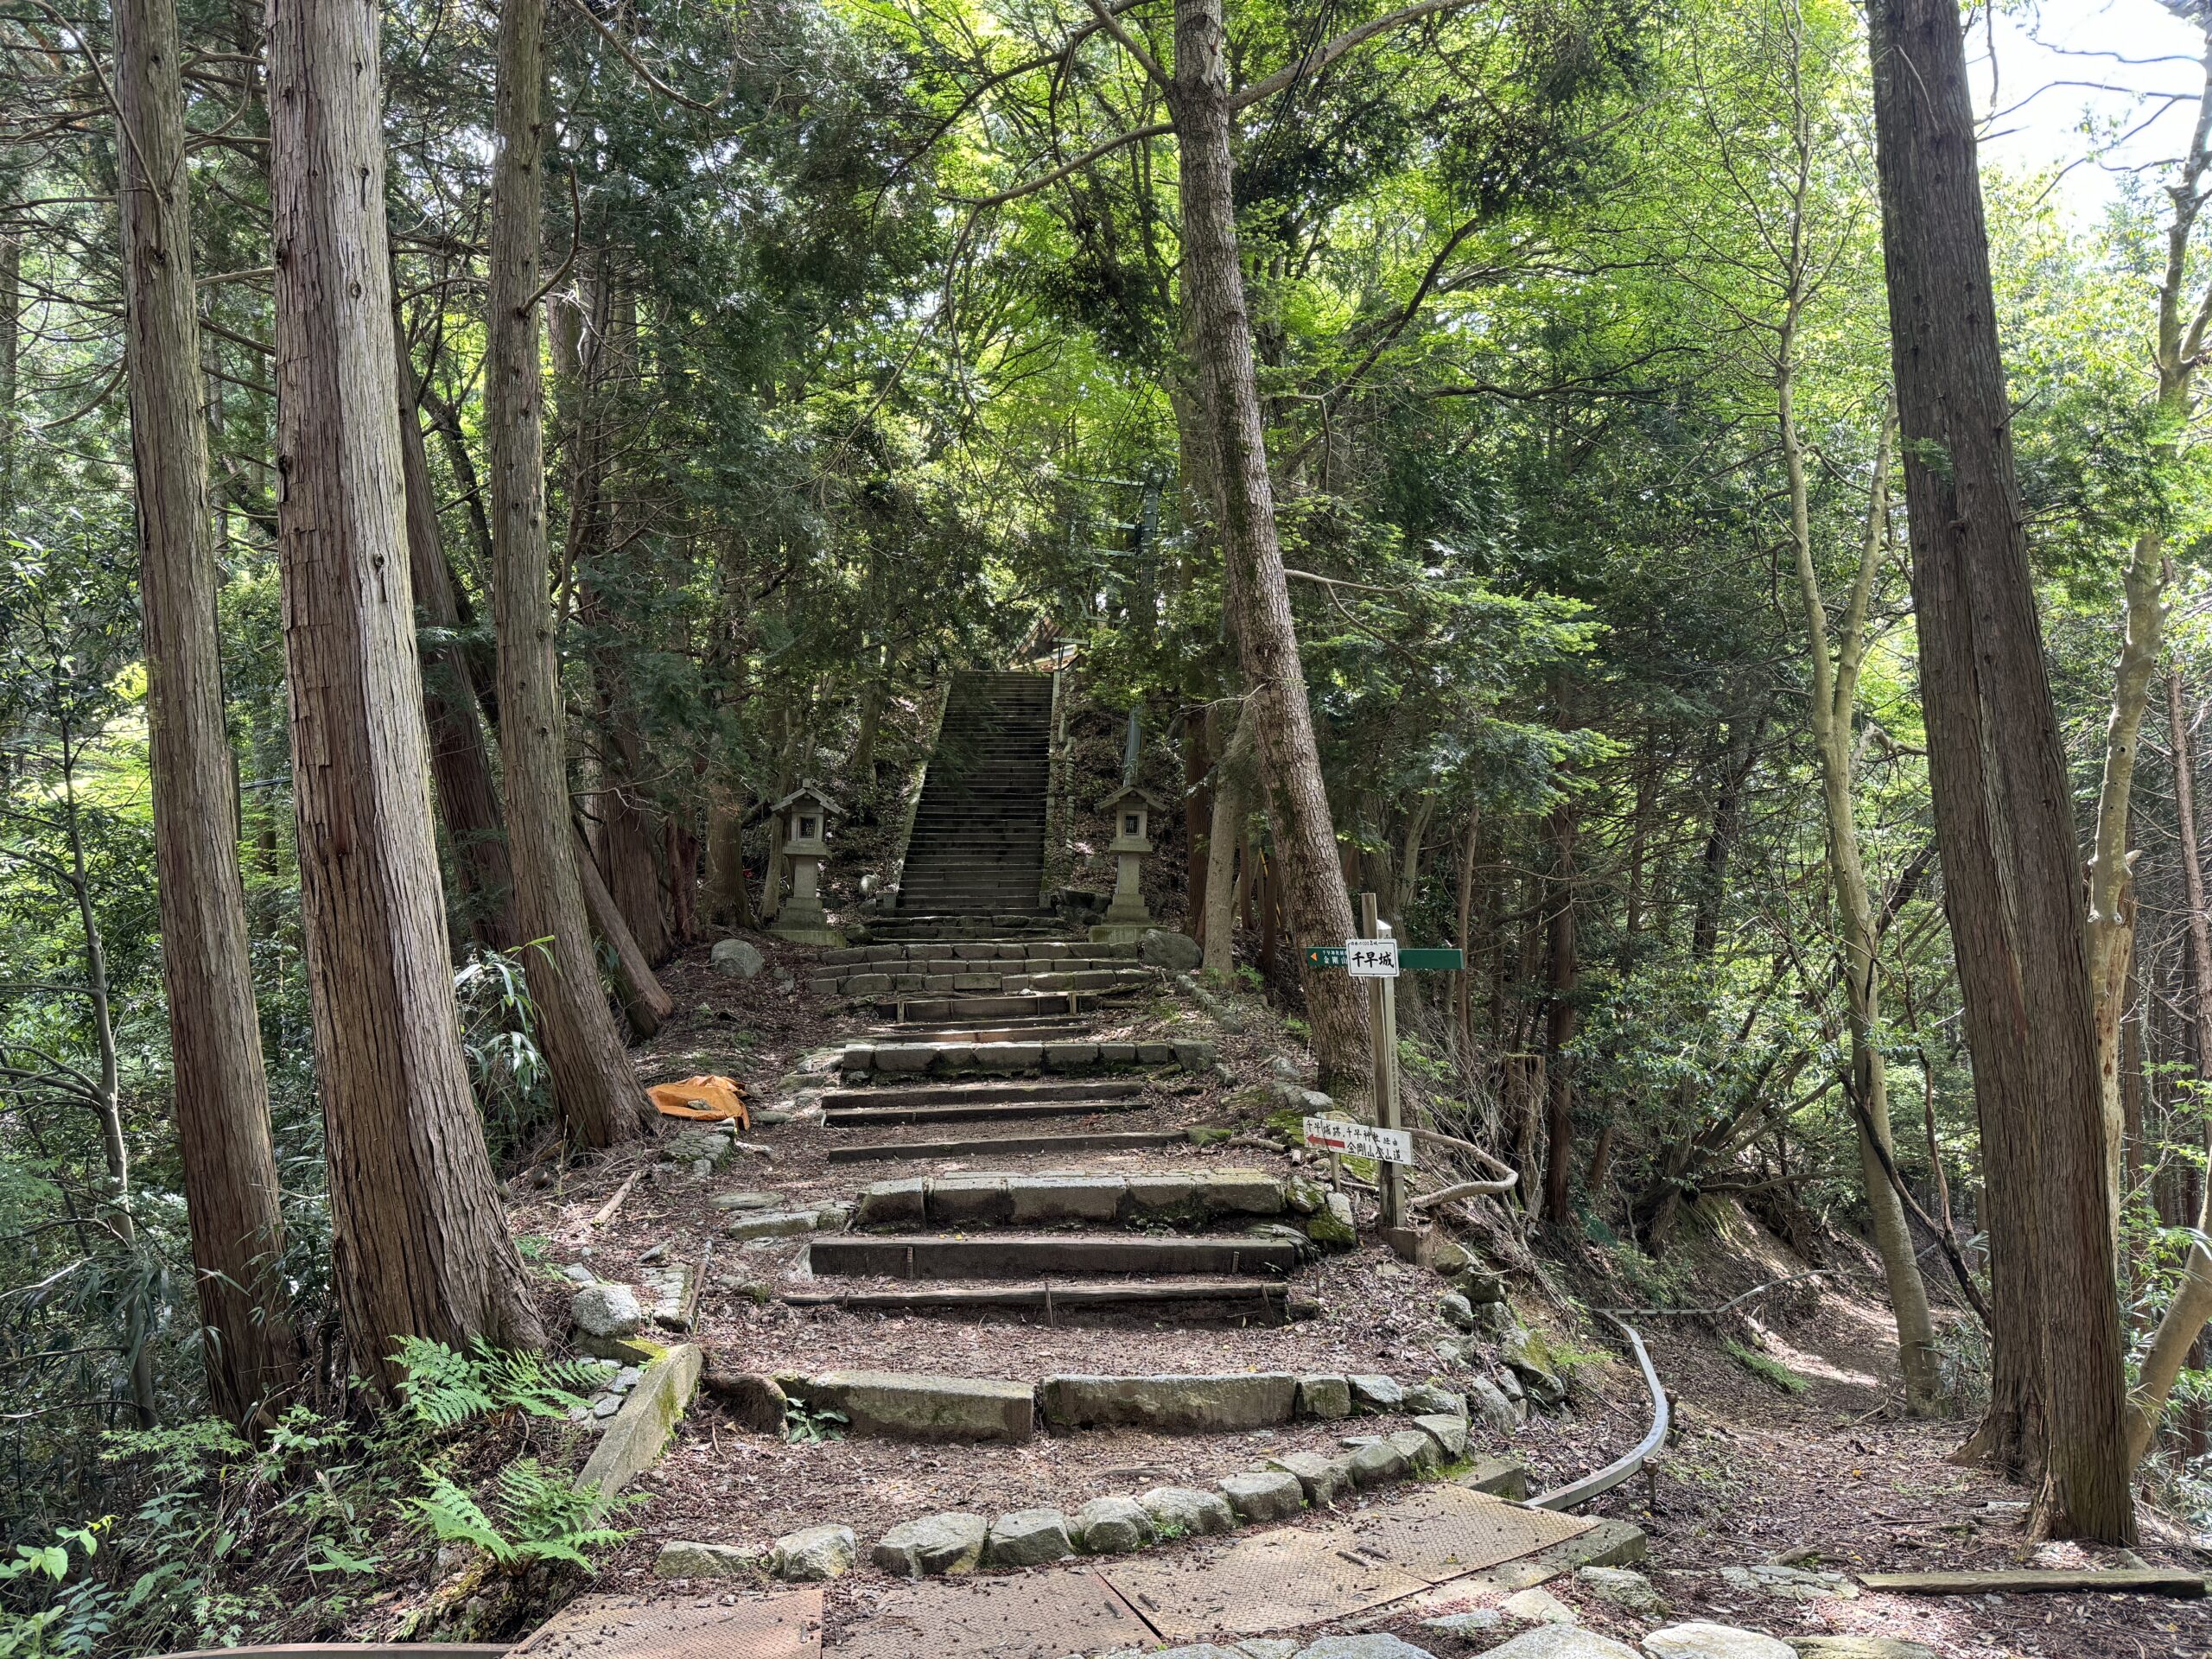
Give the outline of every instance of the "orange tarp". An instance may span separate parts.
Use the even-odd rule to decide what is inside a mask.
[[[661,1115],[677,1118],[718,1121],[734,1120],[739,1128],[749,1128],[749,1114],[742,1100],[741,1087],[728,1077],[703,1075],[651,1087],[647,1092]]]

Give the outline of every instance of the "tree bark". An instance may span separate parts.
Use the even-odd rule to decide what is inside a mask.
[[[208,457],[195,300],[178,22],[175,0],[120,0],[115,10],[117,93],[124,136],[118,149],[127,319],[126,348],[139,537],[141,600],[164,986],[171,1037],[174,1107],[189,1221],[210,1404],[226,1420],[245,1427],[277,1408],[297,1380],[302,1358],[278,1264],[284,1236],[238,847],[234,759],[226,728],[217,607],[219,582],[207,484]],[[10,292],[3,321],[12,360],[16,317]]]
[[[1243,839],[1247,779],[1252,766],[1253,734],[1242,705],[1236,710],[1234,724],[1219,749],[1211,791],[1211,817],[1201,887],[1204,898],[1204,968],[1209,972],[1226,976],[1235,971],[1235,865],[1236,849]]]
[[[569,1130],[588,1146],[603,1147],[637,1137],[647,1107],[601,986],[570,828],[565,734],[550,577],[543,469],[542,380],[538,351],[539,252],[543,213],[544,0],[505,0],[499,12],[486,376],[494,589],[502,744],[517,910],[531,954],[527,974],[555,1100]]]
[[[396,375],[399,391],[399,437],[406,495],[406,529],[410,581],[421,626],[447,637],[423,648],[424,709],[436,804],[453,857],[462,918],[480,946],[506,950],[518,940],[512,871],[467,655],[453,636],[461,624],[423,439],[414,372],[403,329],[395,314]]]
[[[1961,22],[1954,0],[1875,0],[1871,7],[1878,174],[1932,792],[1987,1174],[1994,1315],[1993,1400],[1977,1447],[2009,1469],[2039,1469],[2038,1518],[2056,1532],[2126,1543],[2135,1531],[2121,1425],[2124,1383],[2105,1165],[2106,1144],[2078,859],[2066,763],[2048,682],[2011,442],[2012,413],[2000,358]]]
[[[1546,1160],[1543,1186],[1543,1219],[1562,1226],[1569,1219],[1574,1142],[1573,1075],[1568,1052],[1579,1022],[1580,1006],[1576,997],[1579,973],[1575,878],[1576,823],[1571,804],[1562,798],[1552,807],[1546,826],[1553,855],[1548,885],[1546,1035]]]
[[[673,1000],[658,982],[640,946],[630,931],[621,909],[604,881],[579,829],[575,836],[575,860],[582,896],[594,931],[615,956],[614,975],[620,1000],[631,1026],[640,1039],[653,1036],[673,1012]]]
[[[1180,142],[1179,194],[1183,214],[1183,282],[1211,450],[1229,604],[1235,615],[1243,680],[1294,950],[1351,938],[1353,920],[1319,761],[1278,536],[1254,368],[1252,339],[1235,220],[1231,110],[1222,0],[1176,0],[1173,110]],[[1300,956],[1300,969],[1324,1090],[1364,1090],[1370,1071],[1365,1011],[1348,975],[1308,967]]]
[[[387,242],[380,183],[385,175],[377,9],[274,0],[269,11],[280,552],[305,951],[326,1135],[336,1286],[356,1370],[391,1384],[391,1339],[412,1333],[463,1346],[474,1338],[535,1347],[543,1336],[502,1215],[463,1057],[440,910],[413,612],[407,572]]]
[[[2198,1237],[2191,1243],[2178,1281],[2139,1364],[2137,1383],[2129,1401],[2126,1433],[2127,1458],[2131,1470],[2151,1448],[2173,1387],[2212,1315],[2212,1255],[2203,1240],[2212,1230],[2212,1180],[2204,1181],[2194,1224]],[[2209,910],[2194,787],[2193,731],[2186,717],[2180,675],[2171,671],[2165,686],[2184,882],[2186,936],[2195,1041],[2195,1068],[2200,1089],[2212,1084],[2212,912]]]

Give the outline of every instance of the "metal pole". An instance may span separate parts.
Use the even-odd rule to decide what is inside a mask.
[[[1394,980],[1379,976],[1369,982],[1370,1019],[1373,1052],[1374,1119],[1378,1128],[1401,1128],[1397,1066],[1397,1050]],[[1378,1182],[1381,1196],[1382,1225],[1387,1231],[1403,1228],[1405,1209],[1405,1174],[1402,1166],[1378,1160]],[[1361,894],[1361,936],[1370,940],[1382,938],[1377,896],[1370,892]]]

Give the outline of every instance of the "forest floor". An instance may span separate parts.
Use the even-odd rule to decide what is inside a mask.
[[[1877,1280],[1846,1240],[1834,1278],[1767,1298],[1764,1325],[1660,1318],[1641,1322],[1676,1410],[1675,1433],[1651,1479],[1621,1487],[1585,1511],[1633,1522],[1649,1536],[1645,1572],[1676,1619],[1702,1618],[1786,1637],[1827,1633],[1910,1637],[1950,1658],[2212,1656],[2212,1602],[2108,1595],[1910,1599],[1866,1592],[1786,1600],[1724,1571],[1783,1559],[1840,1571],[2129,1564],[2114,1552],[2023,1544],[2024,1491],[1946,1460],[1967,1425],[1903,1419]],[[800,1240],[730,1243],[715,1194],[756,1188],[804,1204],[844,1199],[899,1166],[825,1163],[819,1129],[804,1120],[760,1127],[744,1138],[765,1150],[702,1178],[643,1148],[534,1185],[527,1173],[513,1184],[511,1224],[550,1266],[584,1260],[602,1277],[635,1281],[646,1251],[694,1265],[715,1240],[694,1334],[714,1367],[762,1372],[854,1367],[1034,1380],[1048,1372],[1382,1371],[1410,1382],[1437,1372],[1439,1281],[1371,1243],[1300,1270],[1294,1288],[1319,1299],[1319,1317],[1276,1327],[1161,1326],[1127,1320],[1065,1325],[852,1313],[758,1300],[803,1271]],[[780,1534],[830,1522],[855,1528],[861,1565],[828,1587],[830,1630],[865,1617],[891,1584],[866,1562],[868,1546],[891,1524],[938,1510],[1077,1507],[1092,1497],[1166,1484],[1202,1486],[1292,1449],[1329,1449],[1346,1428],[1402,1428],[1404,1423],[1297,1424],[1246,1435],[1182,1436],[1129,1431],[1043,1434],[1020,1446],[924,1446],[833,1438],[805,1444],[741,1429],[702,1393],[663,1461],[636,1484],[652,1499],[631,1519],[639,1535],[608,1558],[591,1588],[693,1602],[740,1592],[652,1577],[658,1547],[671,1538],[759,1548]],[[639,1058],[649,1083],[712,1070],[740,1077],[756,1106],[775,1104],[778,1079],[857,1027],[855,1016],[803,990],[806,952],[762,940],[769,966],[751,980],[715,972],[699,955],[666,971],[678,1013]],[[1649,1416],[1635,1368],[1605,1350],[1574,1307],[1646,1300],[1605,1279],[1602,1251],[1546,1266],[1552,1290],[1516,1280],[1516,1304],[1573,1363],[1570,1406],[1504,1437],[1476,1427],[1469,1449],[1520,1459],[1536,1491],[1589,1471],[1634,1444]],[[1154,1080],[1142,1114],[1115,1116],[1114,1129],[1198,1122],[1255,1130],[1263,1110],[1246,1087],[1269,1074],[1264,1035],[1209,1030],[1238,1081]],[[1803,1266],[1738,1211],[1690,1236],[1700,1299],[1719,1300]],[[1285,1153],[1242,1144],[1084,1158],[1085,1167],[1291,1167]],[[1661,1620],[1637,1619],[1569,1578],[1548,1586],[1592,1628],[1630,1640]],[[2146,1508],[2142,1560],[2156,1566],[2199,1564],[2186,1531]],[[1196,1016],[1165,994],[1108,1017],[1118,1029],[1185,1028]],[[1433,1654],[1481,1651],[1421,1627],[1434,1607],[1379,1625]],[[993,1170],[1065,1166],[1067,1156],[993,1156]],[[1763,1351],[1772,1381],[1732,1354],[1724,1335]],[[590,1220],[633,1173],[639,1178],[608,1224]],[[565,1324],[565,1289],[547,1287],[549,1325]],[[914,1129],[872,1137],[941,1138],[955,1131]]]

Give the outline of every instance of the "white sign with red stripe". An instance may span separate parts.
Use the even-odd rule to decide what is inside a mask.
[[[1326,1151],[1410,1166],[1415,1162],[1412,1136],[1407,1130],[1379,1128],[1341,1118],[1308,1116],[1302,1120],[1306,1143]]]

